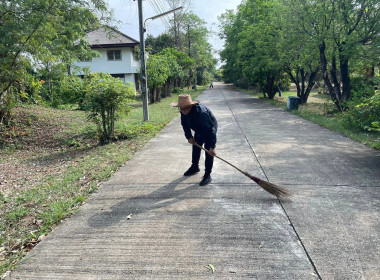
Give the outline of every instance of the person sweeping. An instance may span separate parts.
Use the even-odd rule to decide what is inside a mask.
[[[184,174],[184,176],[190,176],[195,174],[200,171],[199,163],[202,148],[203,144],[206,151],[205,154],[205,172],[203,178],[199,184],[203,187],[212,181],[211,174],[212,171],[215,153],[215,148],[217,140],[216,134],[218,126],[217,121],[210,109],[196,101],[192,101],[190,94],[182,94],[178,96],[178,101],[170,104],[175,107],[178,107],[181,114],[181,124],[183,128],[185,136],[189,143],[192,144],[192,164],[188,170]],[[194,131],[194,135],[193,137],[192,131]]]

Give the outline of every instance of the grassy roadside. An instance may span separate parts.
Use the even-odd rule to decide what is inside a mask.
[[[292,110],[290,112],[303,118],[318,124],[324,127],[337,132],[349,138],[362,143],[374,149],[380,150],[380,132],[370,132],[354,130],[346,125],[342,116],[342,114],[337,111],[329,96],[322,95],[312,91],[308,99],[308,104],[300,105],[298,110]],[[282,92],[282,97],[275,96],[274,100],[264,99],[267,102],[283,109],[287,109],[287,96],[297,96],[297,93],[293,91]],[[261,98],[263,94],[258,94],[251,91],[245,91],[250,94]]]
[[[96,127],[86,121],[85,112],[60,110],[32,106],[20,111],[20,121],[14,133],[14,137],[19,139],[0,151],[0,167],[6,168],[7,172],[14,173],[20,170],[31,169],[31,174],[25,174],[33,179],[14,180],[9,185],[0,184],[0,276],[15,267],[26,253],[45,237],[55,226],[75,212],[91,193],[95,191],[102,182],[106,180],[121,166],[127,161],[178,114],[178,110],[171,108],[170,103],[178,99],[178,94],[172,94],[172,97],[166,98],[160,102],[149,106],[150,121],[142,122],[143,115],[141,102],[137,102],[128,116],[117,121],[116,130],[124,139],[107,145],[99,146],[96,141]],[[200,87],[197,91],[190,90],[183,93],[191,93],[193,100],[205,89]],[[60,127],[59,130],[48,130],[52,127]],[[29,143],[42,143],[32,147]],[[24,132],[16,135],[17,130]],[[42,176],[36,177],[37,172]],[[24,123],[25,118],[29,124]]]

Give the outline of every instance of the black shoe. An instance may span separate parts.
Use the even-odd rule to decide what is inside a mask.
[[[202,180],[199,184],[200,186],[204,186],[211,182],[212,178],[211,178],[210,174],[205,174]]]
[[[196,165],[192,165],[184,174],[184,176],[190,176],[195,174],[200,171],[199,167]]]

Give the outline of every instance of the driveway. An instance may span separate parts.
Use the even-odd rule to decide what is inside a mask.
[[[28,254],[17,269],[11,273],[10,279],[303,279],[380,279],[380,153],[365,146],[268,104],[224,84],[214,83],[214,88],[207,90],[198,98],[214,112],[219,124],[217,154],[247,172],[284,187],[294,194],[291,202],[279,200],[264,191],[249,179],[223,162],[215,159],[212,183],[204,187],[198,186],[202,173],[186,178],[181,175],[191,165],[191,147],[185,139],[178,116],[165,128],[93,194],[75,215],[61,224]]]

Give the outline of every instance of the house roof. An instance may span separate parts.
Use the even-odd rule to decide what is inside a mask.
[[[90,44],[92,48],[103,48],[108,47],[106,48],[117,47],[133,47],[140,44],[139,41],[132,38],[113,28],[107,26],[103,26],[96,30],[87,33],[86,41]]]

